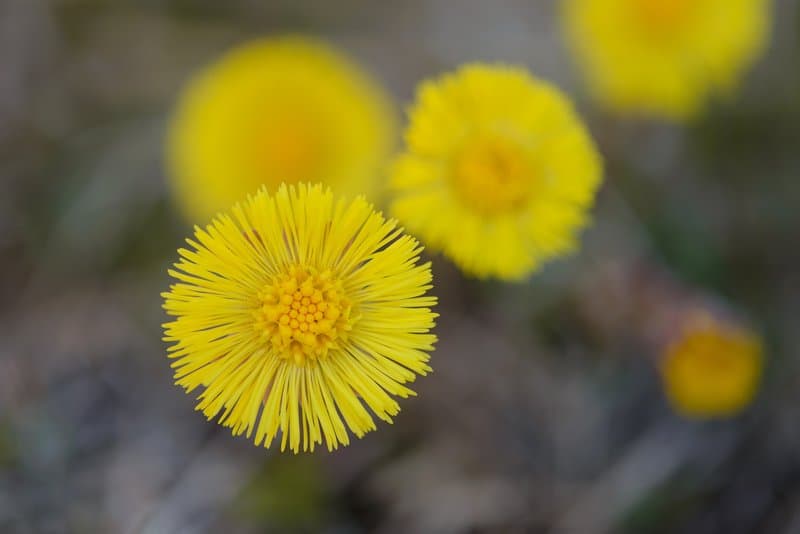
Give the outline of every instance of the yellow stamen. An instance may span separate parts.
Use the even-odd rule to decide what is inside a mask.
[[[538,177],[528,155],[521,146],[509,139],[494,135],[478,137],[467,142],[455,158],[451,177],[455,190],[462,201],[472,209],[484,215],[495,215],[516,211],[523,207],[528,200],[531,186],[537,181]]]
[[[256,315],[255,327],[270,334],[271,342],[283,359],[293,359],[298,366],[304,366],[310,361],[325,357],[332,346],[345,336],[351,328],[354,319],[350,302],[345,296],[340,282],[334,280],[330,272],[318,273],[313,269],[301,266],[293,266],[285,274],[274,279],[260,294],[262,305]],[[315,312],[310,312],[312,306]]]
[[[255,147],[255,158],[265,173],[288,183],[295,183],[314,175],[322,165],[325,157],[324,148],[318,128],[312,121],[305,119],[298,113],[284,118],[266,117],[263,131],[255,137],[257,143]]]
[[[673,34],[685,26],[693,11],[695,0],[630,0],[633,4],[633,12],[636,18],[651,35],[658,37],[665,37]]]

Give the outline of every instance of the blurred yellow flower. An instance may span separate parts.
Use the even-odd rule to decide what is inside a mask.
[[[422,246],[375,210],[362,196],[351,202],[336,200],[329,189],[301,184],[280,187],[274,197],[263,190],[215,218],[205,229],[198,228],[170,274],[179,281],[163,294],[165,309],[175,320],[164,325],[177,383],[188,392],[202,386],[198,407],[210,420],[218,415],[220,423],[268,448],[280,431],[282,449],[311,450],[324,439],[329,450],[349,443],[347,428],[359,437],[376,428],[372,414],[389,423],[400,407],[392,396],[407,397],[415,393],[403,385],[431,370],[427,363],[437,337],[430,333],[437,315],[430,310],[437,298],[425,294],[433,282],[429,263],[418,263]]]
[[[765,47],[769,32],[770,0],[563,0],[565,33],[592,92],[599,102],[618,111],[682,120],[695,115],[713,93],[729,93]]]
[[[533,272],[545,261],[576,248],[576,232],[584,226],[601,177],[601,161],[593,143],[568,99],[557,89],[518,67],[476,64],[463,67],[436,80],[424,82],[419,88],[406,135],[407,150],[396,159],[392,170],[393,214],[432,248],[441,250],[466,272],[479,277],[519,279]]]
[[[714,418],[734,415],[750,404],[756,393],[762,372],[763,360],[761,340],[755,333],[736,326],[719,322],[706,314],[690,319],[682,332],[665,350],[660,368],[661,375],[667,397],[676,412],[691,418]]]
[[[168,166],[175,196],[186,216],[193,222],[204,221],[265,184],[272,191],[283,182],[294,183],[301,181],[322,182],[345,194],[372,194],[375,190],[376,178],[392,148],[395,124],[390,100],[373,80],[346,57],[322,42],[302,37],[281,37],[254,41],[236,48],[198,74],[183,91],[170,125],[167,152]]]

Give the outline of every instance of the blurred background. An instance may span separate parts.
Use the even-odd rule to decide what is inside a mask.
[[[551,1],[411,0],[406,2],[205,0],[0,0],[0,533],[122,532],[361,532],[800,533],[800,151],[800,17],[796,1],[777,0],[769,48],[745,78],[738,96],[718,102],[688,126],[624,119],[605,114],[586,98],[559,29],[557,4]],[[483,283],[463,276],[441,256],[433,258],[440,315],[433,373],[414,384],[420,396],[404,401],[398,418],[341,450],[294,456],[256,447],[194,412],[194,398],[174,386],[160,326],[166,319],[159,294],[170,284],[166,271],[190,229],[171,200],[164,173],[163,143],[167,118],[187,77],[231,47],[249,38],[296,31],[327,39],[361,63],[395,97],[398,113],[410,102],[417,81],[476,59],[523,63],[537,75],[555,82],[574,98],[605,158],[605,181],[580,253],[549,265],[525,284]],[[763,335],[766,359],[761,387],[753,403],[734,417],[704,422],[682,418],[666,402],[656,364],[662,341],[648,320],[700,305],[734,317]]]

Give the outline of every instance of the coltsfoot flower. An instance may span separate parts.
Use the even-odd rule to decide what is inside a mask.
[[[415,393],[404,385],[432,370],[427,363],[436,338],[430,331],[437,315],[430,310],[437,298],[425,294],[432,286],[430,263],[418,263],[422,247],[360,197],[351,202],[336,200],[329,189],[301,184],[281,187],[273,197],[263,190],[215,218],[204,230],[197,227],[189,249],[179,249],[180,258],[169,274],[179,281],[163,294],[165,311],[176,319],[163,325],[177,384],[189,392],[202,386],[197,409],[231,429],[234,435],[244,434],[268,448],[280,432],[282,449],[311,451],[324,440],[329,450],[349,443],[348,429],[358,437],[375,428],[373,415],[389,423],[400,408],[394,397],[407,397]]]
[[[687,417],[703,419],[725,417],[735,415],[751,403],[757,391],[763,366],[762,341],[754,332],[736,325],[726,323],[711,317],[707,312],[687,316],[684,327],[665,350],[660,365],[661,376],[667,398],[675,411]]]
[[[566,35],[579,65],[583,70],[590,90],[599,102],[616,111],[682,120],[694,116],[714,93],[729,93],[765,47],[769,32],[770,0],[562,0],[564,5],[563,19]]]
[[[525,69],[510,66],[473,64],[434,80],[422,83],[410,113],[410,124],[405,135],[407,150],[397,158],[392,168],[391,187],[395,196],[391,212],[430,247],[442,251],[471,276],[521,279],[534,271],[545,261],[575,249],[577,232],[585,225],[601,176],[601,160],[590,137],[568,99],[554,87],[530,75]]]
[[[375,189],[375,177],[386,162],[394,140],[395,120],[390,100],[379,85],[344,55],[323,42],[303,37],[277,37],[253,41],[237,47],[194,77],[182,92],[170,124],[167,148],[168,171],[178,204],[191,222],[205,221],[264,184],[273,191],[282,183],[322,182],[343,194],[371,194]]]

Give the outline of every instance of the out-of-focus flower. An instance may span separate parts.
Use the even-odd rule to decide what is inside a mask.
[[[421,246],[373,208],[362,196],[351,202],[336,200],[329,189],[301,184],[281,187],[273,197],[264,190],[216,218],[204,230],[196,227],[194,239],[187,240],[192,249],[179,249],[180,259],[169,273],[179,281],[163,294],[166,312],[177,319],[164,325],[177,383],[189,392],[203,385],[197,407],[210,419],[219,415],[220,423],[268,448],[278,432],[282,432],[281,449],[311,450],[324,439],[329,450],[349,443],[348,429],[359,437],[376,428],[372,414],[387,422],[400,410],[393,396],[406,397],[415,393],[403,385],[431,370],[427,363],[436,338],[431,332],[436,314],[430,310],[437,298],[425,294],[433,282],[429,263],[418,264]]]
[[[395,196],[391,211],[430,247],[441,250],[467,273],[481,277],[519,279],[535,271],[544,261],[575,249],[577,231],[584,226],[601,177],[601,160],[591,139],[568,99],[556,88],[531,76],[525,69],[510,66],[471,64],[439,79],[422,83],[410,113],[410,124],[406,133],[407,150],[395,161],[390,182]]]
[[[657,116],[678,120],[686,119],[697,113],[711,94],[730,92],[747,69],[762,52],[769,35],[770,0],[563,0],[565,32],[591,91],[601,103],[618,111]]]
[[[673,341],[665,348],[660,365],[660,371],[666,395],[676,412],[691,418],[715,418],[735,415],[751,403],[758,388],[763,365],[762,342],[755,333],[740,326],[720,321],[706,312],[698,312],[687,317],[684,326]]]
[[[183,91],[171,122],[167,151],[168,166],[174,192],[180,206],[191,221],[204,221],[263,185],[273,190],[282,183],[321,182],[344,194],[370,194],[376,191],[377,176],[391,149],[395,126],[390,100],[373,80],[345,56],[322,42],[302,37],[281,37],[254,41],[236,48],[198,74]]]

